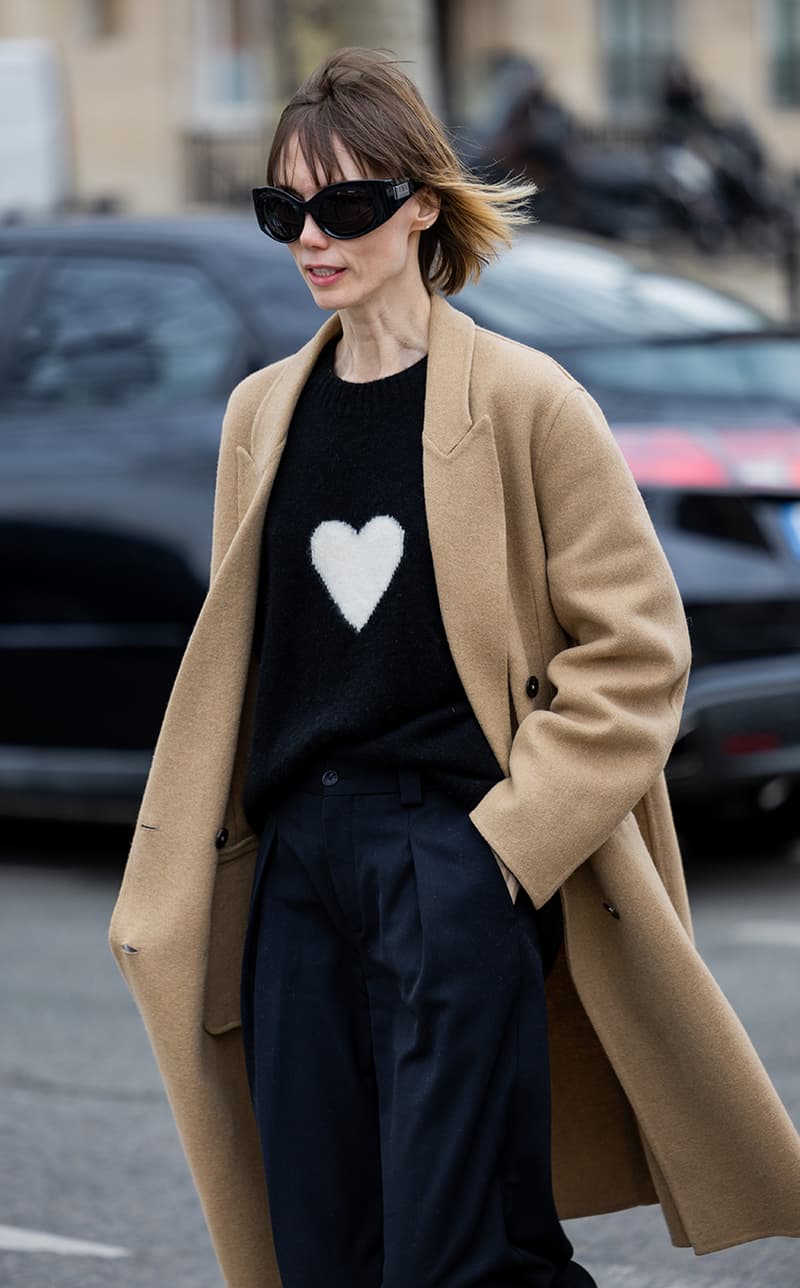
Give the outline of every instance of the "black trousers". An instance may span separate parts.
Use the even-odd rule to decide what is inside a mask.
[[[522,888],[513,901],[490,848],[455,798],[427,787],[419,771],[353,768],[334,754],[305,773],[270,811],[261,837],[242,970],[243,1039],[253,1102],[261,1138],[276,1253],[285,1288],[597,1288],[589,1274],[572,1260],[573,1248],[557,1218],[551,1187],[549,1082],[543,954],[552,961],[561,933],[559,896],[538,913]]]

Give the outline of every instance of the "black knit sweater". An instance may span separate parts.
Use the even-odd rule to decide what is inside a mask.
[[[309,761],[335,749],[360,764],[421,767],[433,785],[454,795],[470,810],[503,774],[471,708],[451,655],[439,609],[424,506],[421,441],[427,358],[390,377],[364,383],[342,381],[334,372],[335,337],[322,351],[296,406],[268,503],[262,539],[254,645],[260,664],[243,807],[251,826],[260,833],[268,809]]]

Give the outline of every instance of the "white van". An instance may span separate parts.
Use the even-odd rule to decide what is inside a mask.
[[[71,164],[64,78],[55,47],[49,41],[38,39],[0,40],[0,220],[55,213],[71,196]]]

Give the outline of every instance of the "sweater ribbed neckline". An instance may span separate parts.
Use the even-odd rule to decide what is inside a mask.
[[[312,377],[315,395],[327,405],[367,411],[385,405],[387,399],[405,402],[421,389],[424,395],[427,366],[427,354],[403,370],[377,379],[364,382],[354,382],[341,379],[335,372],[334,361],[338,337],[333,337],[321,352]]]

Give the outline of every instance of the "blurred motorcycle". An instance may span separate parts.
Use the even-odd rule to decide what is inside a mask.
[[[690,151],[711,169],[720,199],[726,230],[756,251],[776,253],[783,249],[786,235],[793,225],[794,203],[791,192],[770,172],[767,155],[759,137],[748,122],[735,114],[721,115],[708,107],[702,86],[682,60],[674,59],[666,68],[661,95],[661,113],[655,130],[660,146],[683,148]]]
[[[571,113],[549,92],[539,67],[518,59],[513,65],[513,96],[496,123],[480,135],[468,160],[491,179],[500,179],[513,172],[534,180],[540,188],[530,211],[539,220],[582,229],[610,238],[651,242],[674,230],[687,236],[704,251],[716,250],[724,240],[726,226],[719,187],[711,163],[680,140],[664,139],[651,147],[641,144],[622,144],[583,137]]]

